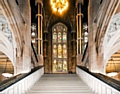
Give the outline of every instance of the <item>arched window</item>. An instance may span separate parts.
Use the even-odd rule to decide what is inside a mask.
[[[53,72],[67,72],[67,27],[61,23],[56,24],[54,27],[53,25],[52,32],[52,55],[53,53],[52,60],[53,58],[52,62],[53,60],[52,64],[52,68]]]

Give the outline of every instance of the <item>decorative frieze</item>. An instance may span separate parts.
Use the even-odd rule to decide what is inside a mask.
[[[3,17],[2,20],[0,17],[0,31],[2,35],[3,33],[5,37],[7,37],[10,42],[11,44],[12,42],[12,33],[8,25],[8,23],[3,21]]]
[[[116,34],[114,33],[120,32],[118,31],[120,28],[120,13],[119,13],[115,15],[112,19],[109,26],[107,33],[107,38],[106,36],[107,40],[107,44],[109,42],[111,38]]]

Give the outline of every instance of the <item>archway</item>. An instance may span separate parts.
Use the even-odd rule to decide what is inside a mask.
[[[113,65],[115,65],[114,67],[116,66],[117,68],[119,64],[112,64],[114,63],[112,62],[116,62],[116,58],[112,58],[115,57],[116,57],[116,56],[120,49],[120,10],[119,12],[120,8],[120,7],[119,3],[117,7],[116,5],[116,9],[114,13],[115,14],[111,14],[114,16],[112,16],[107,29],[105,35],[103,43],[103,50],[104,56],[103,56],[104,58],[103,63],[104,69],[104,73],[106,73],[110,72],[110,66],[112,71],[113,68]],[[110,63],[111,61],[112,63]]]

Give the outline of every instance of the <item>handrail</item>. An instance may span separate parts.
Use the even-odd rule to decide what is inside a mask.
[[[117,90],[120,91],[120,81],[118,81],[109,77],[99,73],[93,73],[91,72],[86,68],[82,66],[76,66],[79,68],[91,75],[105,83]]]
[[[37,63],[38,61],[37,55],[33,46],[33,43],[31,41],[31,47],[33,50]]]
[[[83,62],[87,51],[88,46],[88,42],[87,41],[86,47],[83,54],[82,58],[82,62]]]
[[[37,66],[39,67],[35,67],[34,69],[30,69],[32,70],[28,73],[20,74],[9,78],[1,82],[0,83],[0,92],[4,90],[14,84],[28,76],[38,70],[44,66]]]

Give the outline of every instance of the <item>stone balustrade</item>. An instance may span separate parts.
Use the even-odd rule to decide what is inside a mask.
[[[0,94],[26,94],[24,93],[28,92],[29,89],[34,85],[37,80],[38,82],[38,80],[44,73],[44,67],[41,68],[31,74],[24,78],[12,85],[8,87],[7,86],[5,90],[4,88],[4,90],[0,92]]]
[[[97,78],[93,76],[81,69],[77,67],[76,68],[76,72],[79,77],[89,86],[89,89],[90,87],[92,91],[96,94],[120,94],[120,91],[116,90],[116,89],[109,85],[99,79],[97,79]]]

